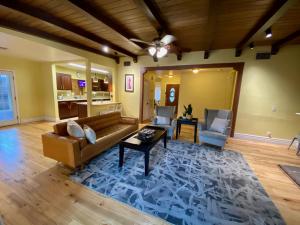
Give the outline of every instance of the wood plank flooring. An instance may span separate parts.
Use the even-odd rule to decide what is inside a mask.
[[[6,225],[44,225],[61,224],[76,225],[83,224],[88,225],[103,224],[167,224],[167,222],[143,213],[126,205],[92,191],[79,184],[74,183],[67,178],[70,170],[50,159],[43,157],[42,153],[41,134],[52,130],[52,123],[46,122],[39,122],[30,124],[0,128],[0,217]],[[225,148],[237,151],[242,153],[285,219],[288,225],[300,224],[300,190],[278,167],[278,163],[300,166],[300,158],[296,156],[294,151],[289,151],[282,146],[231,139]],[[180,140],[192,141],[192,129],[183,125]]]

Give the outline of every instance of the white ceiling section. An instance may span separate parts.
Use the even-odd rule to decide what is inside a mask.
[[[0,33],[0,55],[6,55],[24,58],[31,60],[37,61],[50,62],[60,61],[77,60],[82,60],[83,58],[79,56],[42,44],[25,39],[15,36],[1,32]],[[1,47],[6,48],[8,49],[2,49]]]

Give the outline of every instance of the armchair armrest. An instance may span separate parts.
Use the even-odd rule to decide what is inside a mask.
[[[177,127],[177,119],[172,119],[171,124],[172,127],[175,128]]]
[[[204,122],[200,122],[199,121],[198,126],[199,131],[207,130],[207,127],[205,123]]]
[[[55,160],[63,163],[73,168],[75,168],[81,164],[80,143],[80,141],[74,138],[66,137],[57,135],[53,133],[47,133],[42,135],[43,152],[44,156],[51,158]]]
[[[128,124],[134,124],[132,125],[138,124],[138,119],[137,118],[127,117],[121,117],[121,123]]]
[[[224,134],[227,136],[229,136],[231,132],[231,127],[227,127]]]

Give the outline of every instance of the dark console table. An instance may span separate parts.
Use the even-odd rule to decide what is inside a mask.
[[[198,118],[187,119],[181,118],[183,117],[179,117],[177,120],[176,137],[177,140],[178,136],[179,134],[180,136],[181,129],[181,125],[183,124],[190,125],[194,126],[194,143],[196,143],[197,137],[197,132],[198,122]]]

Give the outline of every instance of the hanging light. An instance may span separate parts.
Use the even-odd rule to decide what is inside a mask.
[[[155,56],[154,55],[156,52],[156,48],[154,47],[150,47],[149,46],[148,51],[151,56]]]
[[[156,52],[157,58],[161,58],[165,56],[168,52],[168,51],[165,47],[161,47],[157,49],[157,54]]]
[[[106,76],[105,75],[104,82],[105,84],[110,83],[108,81],[108,77]]]

